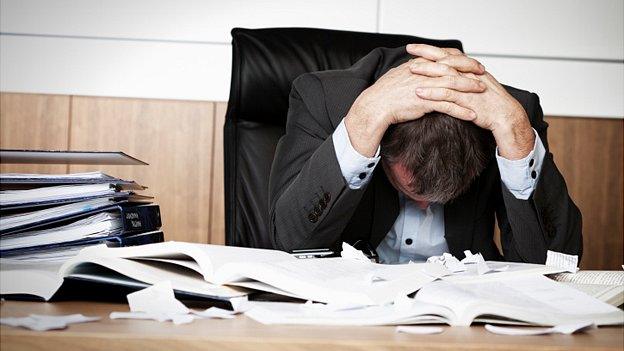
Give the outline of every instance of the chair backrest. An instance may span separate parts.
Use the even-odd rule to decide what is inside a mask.
[[[354,32],[306,28],[283,28],[249,29],[234,28],[232,32],[232,75],[230,93],[224,130],[225,192],[226,245],[266,248],[271,247],[268,231],[268,188],[270,171],[277,142],[284,133],[288,107],[288,98],[292,81],[298,76],[307,72],[348,68],[376,47],[397,47],[412,43],[425,43],[438,46],[461,48],[461,43],[456,40],[431,40],[411,36]]]

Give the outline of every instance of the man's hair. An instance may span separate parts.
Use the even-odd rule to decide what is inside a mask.
[[[467,190],[476,177],[482,172],[493,153],[493,144],[491,135],[485,130],[478,127],[471,122],[463,121],[442,113],[433,112],[425,115],[419,119],[394,125],[387,130],[381,142],[381,155],[387,164],[401,163],[411,174],[410,190],[415,194],[422,196],[424,200],[432,202],[445,203],[457,197]]]

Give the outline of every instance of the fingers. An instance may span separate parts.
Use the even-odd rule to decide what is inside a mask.
[[[436,61],[441,59],[449,55],[446,51],[440,48],[434,46],[423,44],[408,44],[406,47],[407,52],[411,55],[424,58],[432,61]]]
[[[435,62],[425,61],[427,62],[416,61],[410,64],[410,70],[412,73],[426,76],[431,77],[439,77],[451,75],[459,76],[459,72],[452,67],[448,65]]]
[[[443,101],[452,102],[461,105],[465,105],[465,93],[460,93],[454,90],[446,88],[417,88],[416,93],[420,98],[428,100],[437,101]]]
[[[449,55],[437,61],[438,63],[448,65],[454,68],[458,71],[466,73],[472,73],[480,75],[485,73],[485,67],[481,63],[474,59],[470,57],[462,55]]]
[[[434,61],[448,65],[461,72],[469,72],[480,75],[485,73],[485,67],[478,61],[463,54],[460,50],[453,48],[441,48],[424,44],[408,44],[406,47],[406,51],[410,54],[417,57],[421,57],[430,61]]]
[[[441,48],[444,50],[449,54],[452,55],[464,55],[464,53],[460,50],[456,48]]]
[[[441,76],[443,77],[430,78],[426,78],[418,82],[418,88],[445,88],[463,92],[476,93],[480,93],[486,90],[486,85],[478,79],[473,79],[465,77],[459,76]]]
[[[437,111],[449,115],[458,119],[469,121],[475,120],[477,116],[475,112],[471,110],[453,103],[446,101],[430,101],[430,107],[432,111]]]

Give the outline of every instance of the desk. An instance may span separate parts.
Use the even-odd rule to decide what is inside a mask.
[[[468,327],[446,327],[443,333],[435,335],[412,335],[395,333],[393,326],[370,327],[269,326],[260,324],[244,316],[228,320],[196,320],[190,324],[177,326],[169,322],[130,320],[111,320],[107,317],[111,311],[128,311],[127,305],[104,303],[70,302],[45,303],[6,301],[1,304],[1,317],[24,316],[31,313],[46,314],[67,314],[78,313],[101,316],[102,320],[98,322],[70,325],[66,330],[39,332],[4,326],[0,326],[0,343],[2,351],[23,350],[72,350],[232,350],[341,350],[345,349],[369,351],[378,350],[532,350],[622,350],[624,345],[624,329],[620,327],[606,327],[583,334],[518,337],[501,336],[489,333],[482,326]]]

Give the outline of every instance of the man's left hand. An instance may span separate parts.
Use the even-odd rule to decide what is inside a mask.
[[[450,89],[442,88],[419,88],[416,92],[420,98],[437,101],[448,101],[476,112],[476,118],[472,121],[478,126],[492,131],[497,143],[499,154],[503,157],[512,160],[524,158],[534,149],[535,136],[526,113],[521,104],[505,90],[505,89],[490,73],[486,72],[484,74],[460,73],[471,78],[480,80],[487,86],[483,93],[465,93]],[[440,65],[446,66],[447,61],[457,60],[456,56],[464,56],[459,50],[429,47],[425,50],[411,53],[433,62],[426,65],[417,65],[411,69],[412,73],[427,76],[439,76],[439,72],[443,71]]]

